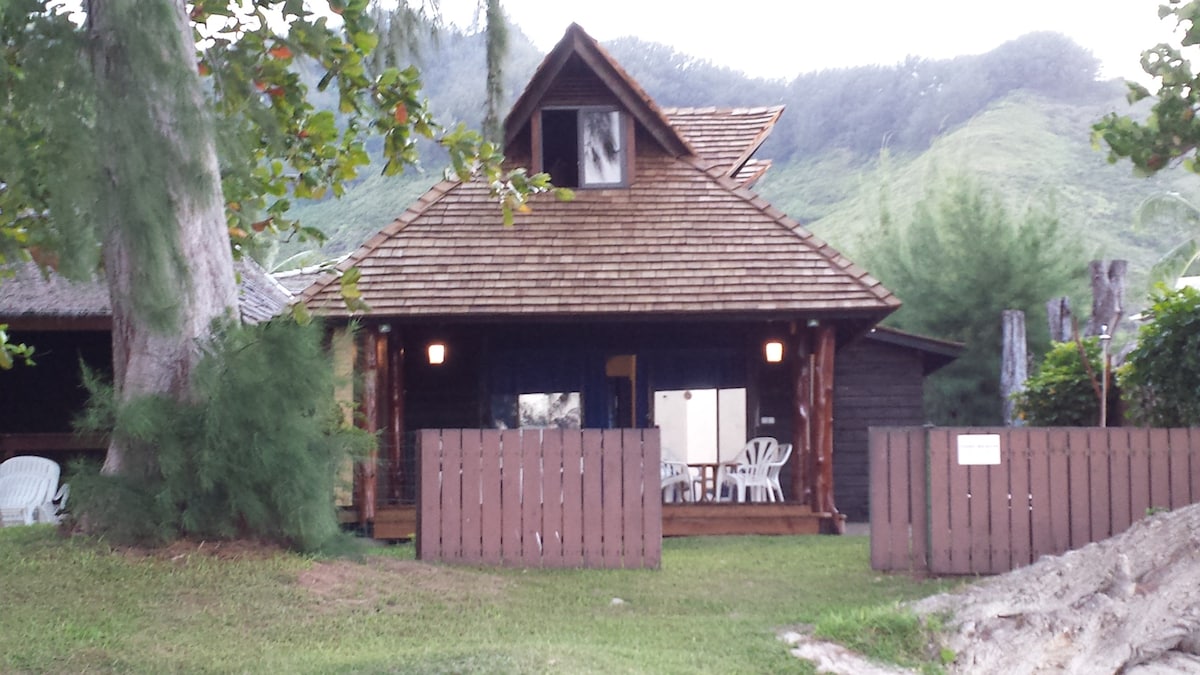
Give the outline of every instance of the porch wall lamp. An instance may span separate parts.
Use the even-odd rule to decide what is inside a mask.
[[[434,342],[429,344],[427,348],[428,362],[432,365],[439,365],[444,363],[446,355],[446,344],[439,342]]]
[[[776,340],[771,340],[764,343],[764,352],[765,360],[770,363],[778,363],[782,361],[783,357],[783,343]]]

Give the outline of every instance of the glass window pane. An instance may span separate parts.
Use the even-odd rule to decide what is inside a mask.
[[[582,184],[619,184],[623,182],[623,149],[621,145],[620,114],[616,111],[604,111],[586,110],[581,112]]]

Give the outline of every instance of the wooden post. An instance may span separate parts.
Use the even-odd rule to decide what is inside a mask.
[[[352,333],[348,328],[342,327],[333,331],[331,342],[331,351],[334,362],[335,388],[335,397],[342,411],[344,425],[348,427],[355,425],[353,383],[356,358],[356,347]],[[337,485],[335,489],[335,503],[339,506],[353,507],[355,503],[355,494],[353,489],[355,470],[353,460],[349,458],[338,468]]]
[[[789,343],[789,350],[791,354],[793,378],[792,415],[792,434],[793,452],[790,461],[792,465],[790,491],[794,499],[811,505],[812,501],[808,488],[809,481],[811,444],[810,421],[811,388],[810,343],[808,328],[800,327],[793,323]]]
[[[363,350],[364,360],[363,377],[362,426],[368,433],[375,435],[380,428],[379,409],[379,352],[383,343],[377,326],[371,326],[365,330]],[[377,490],[377,477],[376,472],[377,454],[373,451],[366,459],[358,464],[356,474],[356,504],[359,516],[359,524],[364,526],[374,520]]]
[[[389,435],[388,452],[388,499],[394,503],[400,501],[405,478],[403,461],[404,457],[405,428],[404,421],[404,362],[405,354],[402,335],[393,329],[388,335],[388,357],[389,365],[388,392],[388,406],[387,413],[389,422],[388,431]]]
[[[844,522],[839,517],[834,498],[833,465],[833,427],[834,373],[836,338],[834,326],[823,324],[816,329],[816,343],[813,356],[813,375],[811,417],[812,456],[814,469],[811,479],[815,510],[832,514],[834,533],[844,534]]]
[[[1023,426],[1023,422],[1017,417],[1012,395],[1022,390],[1027,376],[1027,353],[1024,311],[1016,310],[1004,310],[1002,314],[1002,355],[1000,392],[1002,399],[1003,418],[1007,426]]]

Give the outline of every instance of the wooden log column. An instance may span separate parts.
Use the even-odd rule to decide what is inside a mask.
[[[387,415],[389,420],[388,431],[388,496],[390,501],[395,503],[400,501],[405,478],[403,461],[405,432],[404,419],[404,365],[405,353],[402,335],[394,329],[388,336],[388,356],[389,366]]]
[[[789,348],[792,364],[793,393],[792,398],[792,436],[793,452],[790,460],[792,464],[790,492],[798,501],[814,506],[809,487],[809,474],[811,470],[810,416],[811,390],[811,343],[808,329],[793,322],[789,339]]]
[[[380,428],[380,408],[379,403],[380,381],[380,352],[382,348],[386,356],[386,341],[381,338],[379,327],[374,325],[364,329],[363,342],[363,398],[361,406],[361,427],[370,434],[376,435]],[[372,451],[365,460],[357,464],[355,474],[355,500],[361,526],[374,520],[376,506],[377,484],[377,451]]]
[[[810,421],[813,467],[811,478],[811,488],[814,499],[813,507],[816,511],[833,514],[833,528],[838,535],[844,533],[844,522],[838,515],[834,499],[833,458],[834,373],[836,338],[834,327],[830,325],[821,325],[815,329],[815,347],[812,358],[812,400]]]

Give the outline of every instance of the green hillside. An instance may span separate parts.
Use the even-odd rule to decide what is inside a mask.
[[[1146,197],[1169,190],[1196,197],[1200,192],[1200,178],[1178,169],[1152,178],[1135,177],[1129,164],[1108,164],[1102,151],[1091,146],[1090,126],[1107,112],[1122,109],[1125,100],[1118,87],[1110,99],[1088,103],[1064,103],[1026,92],[1016,92],[988,108],[960,127],[938,138],[927,151],[906,156],[886,154],[872,160],[855,162],[845,153],[833,153],[808,160],[776,164],[758,188],[763,195],[852,258],[879,219],[879,201],[884,193],[892,210],[903,215],[940,176],[964,173],[976,175],[1017,208],[1031,200],[1054,203],[1065,225],[1095,258],[1123,258],[1131,261],[1131,295],[1141,295],[1140,283],[1145,271],[1159,256],[1185,236],[1186,229],[1158,227],[1153,231],[1134,229],[1134,212]]]

